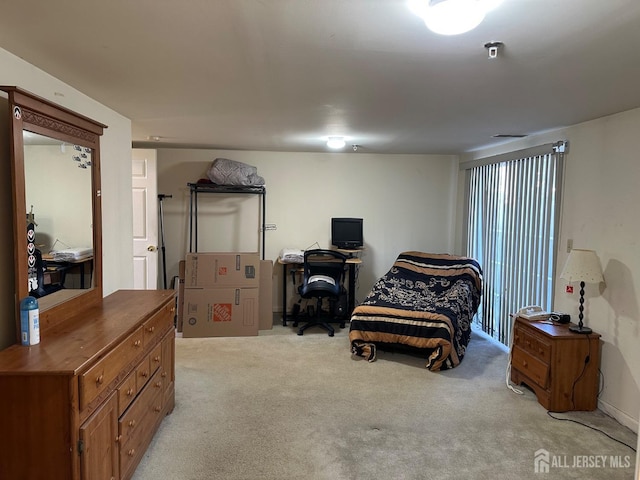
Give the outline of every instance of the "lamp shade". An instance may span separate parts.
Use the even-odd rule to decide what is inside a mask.
[[[570,282],[575,281],[582,281],[586,283],[599,283],[604,281],[601,267],[599,259],[595,251],[591,250],[577,249],[573,249],[569,254],[560,277]]]

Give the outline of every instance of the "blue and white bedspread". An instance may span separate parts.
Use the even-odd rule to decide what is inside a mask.
[[[431,372],[456,367],[463,358],[471,335],[470,323],[478,308],[482,292],[482,270],[477,261],[471,258],[442,254],[433,254],[414,251],[408,251],[400,254],[389,271],[377,281],[363,303],[354,309],[351,318],[349,337],[353,354],[365,357],[370,361],[375,360],[377,347],[384,348],[401,345],[425,355],[428,359],[426,365]]]

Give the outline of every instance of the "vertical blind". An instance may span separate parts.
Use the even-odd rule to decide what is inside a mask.
[[[473,323],[501,342],[508,345],[511,338],[511,314],[526,305],[540,305],[546,310],[551,310],[554,284],[554,269],[558,224],[559,202],[563,155],[558,153],[548,153],[467,168],[468,201],[467,210],[467,254],[477,259],[483,268],[484,292],[480,308]]]

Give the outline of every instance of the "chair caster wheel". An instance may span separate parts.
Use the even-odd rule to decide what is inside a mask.
[[[302,336],[303,335],[303,331],[298,331],[297,334],[298,336]]]
[[[329,332],[328,335],[328,336],[333,337],[334,335],[334,333],[333,332]]]
[[[298,322],[293,322],[293,327],[298,327]]]
[[[345,323],[341,323],[340,326],[340,328],[345,328]]]

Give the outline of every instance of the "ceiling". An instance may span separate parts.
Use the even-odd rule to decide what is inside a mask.
[[[450,37],[432,34],[401,0],[86,0],[80,1],[22,0],[3,3],[0,19],[0,46],[132,120],[134,146],[175,146],[276,151],[326,151],[325,137],[345,135],[348,145],[359,144],[358,152],[397,154],[406,153],[456,154],[505,142],[495,134],[533,134],[640,107],[640,3],[636,0],[507,0],[471,33]],[[505,43],[497,59],[489,59],[484,44],[493,40]]]

